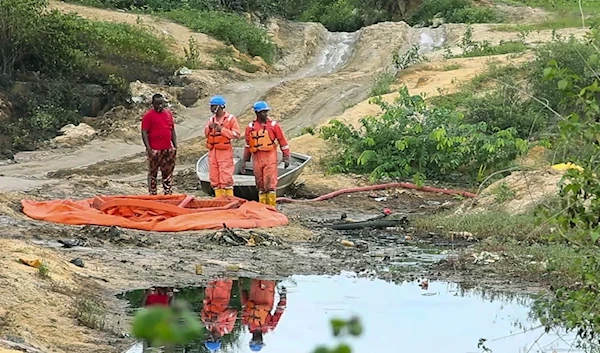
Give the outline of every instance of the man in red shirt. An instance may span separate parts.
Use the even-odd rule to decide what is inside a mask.
[[[172,182],[176,159],[177,142],[173,115],[169,110],[164,108],[164,97],[160,94],[155,94],[152,98],[152,108],[143,116],[141,124],[142,136],[148,158],[148,185],[150,195],[157,195],[157,179],[158,171],[160,168],[164,193],[166,195],[172,194]]]

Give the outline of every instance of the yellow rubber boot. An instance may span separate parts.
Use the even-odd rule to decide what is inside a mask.
[[[266,196],[266,203],[271,206],[276,207],[276,199],[277,197],[275,192],[269,192]]]
[[[216,189],[214,190],[215,192],[215,197],[217,198],[223,196],[224,196],[224,189]]]
[[[259,193],[259,203],[266,204],[267,204],[267,195],[263,193]]]
[[[234,196],[234,190],[232,189],[223,189],[224,191],[224,195],[227,196]]]

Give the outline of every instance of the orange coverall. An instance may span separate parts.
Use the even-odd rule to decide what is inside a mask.
[[[253,279],[251,283],[250,291],[242,291],[242,304],[243,308],[242,319],[242,323],[247,326],[250,332],[254,332],[259,330],[263,333],[270,332],[276,328],[286,307],[287,299],[281,298],[277,306],[274,314],[270,314],[274,303],[275,288],[276,284],[275,281]]]
[[[209,176],[211,185],[215,191],[216,197],[226,195],[233,196],[233,187],[234,183],[233,176],[234,171],[233,154],[233,149],[231,141],[240,137],[240,130],[237,119],[234,115],[224,112],[224,114],[220,119],[214,114],[207,122],[205,129],[205,135],[207,139],[206,145],[209,150]],[[209,128],[212,123],[220,124],[221,130],[219,133],[216,129]]]
[[[273,120],[267,119],[266,123],[262,124],[257,120],[250,123],[247,127],[245,133],[246,144],[244,154],[244,161],[246,161],[252,156],[253,167],[255,178],[257,188],[259,192],[259,198],[263,194],[272,193],[273,199],[268,202],[263,202],[275,206],[275,192],[277,187],[278,177],[278,173],[277,146],[276,141],[278,142],[284,157],[290,158],[290,149],[280,124]]]
[[[201,317],[207,329],[219,337],[231,333],[234,327],[237,316],[237,311],[229,307],[233,280],[214,280],[209,282],[205,290],[204,304],[201,313]]]

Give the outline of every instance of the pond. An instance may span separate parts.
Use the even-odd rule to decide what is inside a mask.
[[[221,337],[221,350],[212,351],[205,347],[205,339],[209,334],[190,345],[176,348],[175,352],[212,352],[247,353],[254,351],[269,353],[311,353],[316,346],[323,344],[332,345],[338,342],[332,337],[329,320],[333,318],[347,319],[354,315],[360,317],[364,330],[362,337],[348,340],[355,353],[396,353],[400,352],[447,353],[466,353],[485,352],[478,344],[482,338],[486,339],[485,346],[494,353],[557,352],[563,351],[578,352],[574,347],[574,335],[569,336],[562,333],[545,333],[538,321],[530,318],[531,298],[524,296],[512,296],[472,289],[462,289],[459,285],[446,282],[430,282],[427,287],[418,282],[406,282],[400,285],[376,279],[356,278],[353,274],[345,273],[338,276],[294,276],[282,281],[276,281],[242,278],[222,282],[231,284],[231,295],[228,308],[231,317],[232,329]],[[265,319],[268,332],[262,335],[262,347],[258,344],[250,345],[253,335],[249,332],[247,320],[242,319],[242,302],[247,299],[251,301],[258,295],[251,287],[273,289],[270,296],[271,315]],[[188,301],[196,313],[202,313],[205,287],[181,288],[174,293],[174,297]],[[126,292],[122,297],[130,301],[132,307],[140,307],[145,290]],[[282,298],[279,294],[284,286],[287,292],[285,308],[280,316],[275,309]],[[136,345],[127,353],[142,353],[142,345]]]

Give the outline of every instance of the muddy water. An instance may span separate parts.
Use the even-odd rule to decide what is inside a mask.
[[[280,293],[283,287],[287,288],[287,304],[278,321],[276,311],[271,312],[275,318],[271,322],[272,330],[263,335],[264,346],[261,352],[309,353],[320,344],[332,345],[336,342],[331,336],[328,320],[335,317],[346,318],[357,314],[363,322],[364,334],[358,339],[349,339],[355,353],[439,352],[452,353],[467,353],[484,351],[476,346],[481,338],[486,339],[485,346],[492,351],[501,353],[540,352],[578,351],[571,347],[574,338],[554,333],[544,333],[538,322],[529,318],[531,300],[526,297],[519,297],[461,289],[457,284],[432,281],[425,290],[417,281],[398,285],[378,280],[355,278],[350,273],[337,276],[296,276],[280,281],[261,281],[242,278],[233,281],[230,308],[239,315],[231,333],[222,337],[222,352],[239,353],[251,352],[249,345],[252,336],[240,318],[243,311],[239,293],[241,289],[251,290],[251,286],[261,285],[265,287],[272,286]],[[186,288],[174,294],[192,303],[195,312],[201,312],[205,288]],[[176,350],[178,352],[209,352],[204,346],[204,337],[194,343]],[[140,290],[125,294],[132,306],[139,307],[143,294]],[[277,306],[281,298],[280,294],[273,294],[273,305]],[[142,353],[141,346],[137,345],[127,353]]]

